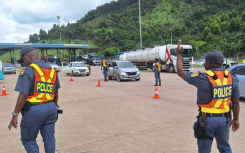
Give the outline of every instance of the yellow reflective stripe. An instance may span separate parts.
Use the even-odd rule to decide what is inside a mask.
[[[213,71],[209,70],[205,72],[203,72],[209,75],[210,76],[214,76],[215,75]]]
[[[48,83],[50,83],[53,79],[55,72],[55,71],[52,67],[51,71],[50,76],[47,82]]]
[[[212,113],[217,114],[226,113],[230,111],[230,108],[227,106],[225,106],[225,109],[221,109],[211,108],[207,108],[203,107],[201,108],[201,112]]]
[[[46,94],[47,100],[52,100],[52,99],[50,95],[51,94]]]
[[[33,63],[34,64],[29,65],[32,66],[34,69],[35,67],[35,69],[41,77],[45,75],[44,74],[43,72],[39,67],[39,66]]]
[[[229,73],[226,69],[224,72],[227,77],[229,74]]]

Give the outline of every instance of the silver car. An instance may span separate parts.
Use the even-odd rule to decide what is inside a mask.
[[[227,71],[231,72],[231,73],[235,74],[239,81],[239,85],[240,95],[241,97],[245,98],[245,64],[237,64],[239,65],[235,65],[227,69]]]
[[[14,64],[10,63],[2,63],[3,70],[2,68],[3,74],[12,74],[12,73],[16,74],[16,70]]]
[[[59,66],[55,63],[46,63],[51,66],[55,71],[60,72]]]
[[[127,61],[113,61],[109,62],[109,69],[110,69],[107,74],[110,81],[112,78],[116,78],[118,82],[122,81],[123,80],[130,80],[134,79],[135,81],[139,81],[140,79],[140,74],[139,69],[134,66],[131,62]]]

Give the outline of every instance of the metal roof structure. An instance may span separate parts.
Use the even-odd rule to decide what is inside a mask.
[[[10,49],[20,49],[26,46],[31,46],[37,49],[76,49],[89,48],[89,45],[87,44],[46,44],[30,43],[0,43],[0,51],[3,50],[1,51],[6,51]]]
[[[36,49],[40,49],[41,51],[41,56],[44,56],[44,52],[46,49],[46,56],[48,55],[47,52],[47,50],[52,49],[57,49],[57,55],[58,53],[58,49],[68,49],[69,59],[71,55],[72,57],[71,51],[73,51],[73,58],[72,58],[75,62],[76,58],[76,49],[80,49],[89,48],[89,45],[87,44],[47,44],[29,43],[0,43],[0,51],[9,51],[11,55],[11,59],[12,61],[12,57],[11,50],[13,53],[13,60],[15,64],[15,57],[14,50],[19,49],[21,49],[26,46],[30,46]]]

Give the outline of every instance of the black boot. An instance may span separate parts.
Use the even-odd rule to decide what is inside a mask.
[[[158,86],[157,82],[154,86]]]
[[[159,86],[161,86],[161,82],[160,81]]]

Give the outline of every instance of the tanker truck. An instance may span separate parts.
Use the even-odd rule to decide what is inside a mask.
[[[176,72],[177,70],[176,66],[177,62],[177,45],[163,45],[165,46],[161,46],[149,48],[143,48],[132,51],[131,52],[122,54],[119,56],[119,60],[123,60],[132,62],[139,69],[143,70],[147,70],[148,67],[154,71],[153,63],[154,64],[155,62],[155,58],[158,58],[161,64],[161,70],[164,71],[168,71],[172,73]],[[192,46],[188,45],[181,45],[183,48],[182,58],[183,68],[184,70],[188,71],[193,68],[192,67],[193,59],[193,55]]]

